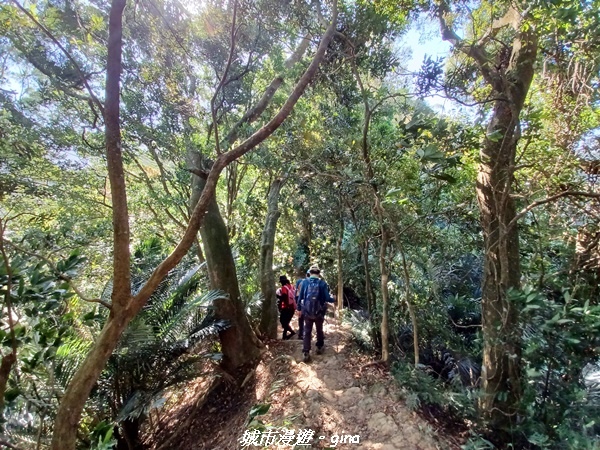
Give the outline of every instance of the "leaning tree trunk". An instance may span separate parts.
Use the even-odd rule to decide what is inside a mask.
[[[214,306],[214,313],[216,318],[228,320],[232,326],[219,334],[223,355],[223,367],[227,370],[232,370],[247,362],[251,361],[259,356],[261,346],[248,320],[241,297],[234,258],[231,249],[227,227],[221,215],[214,192],[205,213],[204,220],[200,228],[211,288],[222,290],[227,293],[229,298],[217,300]],[[205,180],[198,176],[192,174],[192,190],[191,205],[195,206],[201,193],[204,188]]]
[[[273,269],[273,255],[278,218],[280,217],[280,212],[278,208],[278,203],[281,189],[285,181],[277,177],[271,184],[267,202],[268,206],[264,229],[261,237],[260,260],[259,266],[261,289],[264,299],[261,311],[261,320],[259,326],[260,332],[271,339],[276,339],[277,335],[277,321],[278,315],[275,297],[275,279]]]
[[[204,219],[215,191],[221,173],[227,165],[249,152],[271,135],[289,115],[315,74],[336,29],[337,17],[337,1],[333,5],[332,22],[325,32],[311,63],[295,86],[282,107],[264,126],[231,150],[220,154],[206,176],[205,185],[182,238],[171,254],[159,264],[142,287],[132,297],[130,277],[129,230],[126,189],[122,157],[119,111],[120,81],[122,46],[122,16],[126,0],[112,0],[109,16],[106,89],[104,112],[107,160],[112,202],[114,250],[113,263],[113,291],[109,317],[84,360],[69,383],[57,412],[50,450],[75,450],[78,425],[86,401],[102,370],[117,345],[119,339],[129,322],[135,317],[170,271],[180,262],[196,240],[198,230]]]

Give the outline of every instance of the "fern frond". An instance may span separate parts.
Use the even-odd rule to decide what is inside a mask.
[[[131,322],[122,335],[116,350],[114,351],[118,354],[125,352],[135,352],[146,347],[153,345],[157,342],[157,337],[153,331],[152,327],[145,322],[143,317],[138,317],[137,319]]]
[[[195,343],[201,340],[205,339],[210,336],[215,335],[231,327],[230,321],[219,319],[207,324],[206,324],[196,331],[190,335],[190,340]]]
[[[57,363],[55,367],[55,376],[58,382],[65,388],[68,384],[87,355],[92,345],[92,340],[77,339],[74,335],[72,337],[57,348],[56,355]]]
[[[214,290],[201,295],[186,303],[178,310],[169,311],[164,318],[157,336],[159,339],[172,342],[180,339],[197,331],[200,326],[202,320],[207,314],[200,309],[208,309],[217,299],[227,298],[227,294],[224,291]]]
[[[256,323],[260,318],[263,302],[264,304],[264,297],[261,292],[256,292],[250,299],[245,302],[245,307],[246,313],[252,323]]]

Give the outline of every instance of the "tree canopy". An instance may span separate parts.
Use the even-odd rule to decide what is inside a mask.
[[[277,338],[276,281],[280,273],[300,280],[312,264],[319,264],[336,300],[339,319],[351,323],[358,343],[405,386],[418,404],[435,403],[441,412],[472,429],[471,448],[578,448],[592,448],[599,443],[600,302],[599,128],[600,6],[597,1],[332,1],[216,0],[184,3],[177,0],[110,1],[52,0],[12,0],[0,3],[0,279],[2,303],[0,323],[0,443],[17,448],[141,448],[141,433],[153,433],[148,411],[160,406],[164,391],[212,371],[243,379],[263,354],[265,342]],[[442,59],[427,54],[417,72],[408,71],[408,56],[417,44],[401,40],[425,22],[438,30],[427,49],[446,41],[452,49]],[[439,97],[452,106],[450,114],[438,105]]]

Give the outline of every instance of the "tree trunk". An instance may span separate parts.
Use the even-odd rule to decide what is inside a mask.
[[[413,329],[413,340],[414,362],[415,368],[419,363],[419,350],[418,327],[417,317],[414,305],[412,304],[410,282],[410,277],[408,267],[403,249],[401,246],[400,250],[402,259],[404,277],[405,287],[405,297]]]
[[[273,256],[277,226],[277,222],[280,215],[278,204],[281,189],[285,181],[281,179],[277,178],[271,184],[268,196],[268,208],[264,227],[261,238],[260,259],[259,267],[260,273],[261,291],[263,295],[264,299],[261,312],[261,319],[259,327],[260,332],[272,339],[276,339],[277,335],[277,324],[278,314],[275,296],[275,284],[276,282],[273,270]]]
[[[141,418],[131,419],[122,421],[116,435],[117,441],[117,445],[116,450],[143,450],[145,447],[141,441],[140,436],[140,426]]]
[[[131,299],[130,266],[128,209],[121,149],[120,116],[120,76],[122,65],[122,21],[126,0],[113,0],[110,8],[104,112],[106,153],[111,192],[114,242],[112,308],[108,318],[97,340],[70,382],[61,400],[57,414],[51,446],[51,450],[75,450],[78,423],[86,401],[92,389],[126,326],[136,313],[129,308]]]
[[[230,298],[217,300],[214,306],[215,317],[229,321],[233,326],[220,333],[220,338],[223,355],[222,365],[227,370],[232,370],[257,358],[260,354],[261,346],[248,320],[241,297],[235,264],[229,240],[227,227],[221,215],[214,192],[206,209],[205,215],[200,230],[211,288],[223,290]],[[205,185],[205,180],[192,174],[192,193],[191,204],[195,206]]]
[[[129,250],[129,235],[126,192],[122,162],[119,117],[119,104],[122,40],[122,14],[127,0],[113,0],[109,16],[109,27],[105,113],[106,143],[109,175],[113,208],[114,250],[113,276],[114,281],[111,312],[103,328],[84,361],[69,384],[58,409],[51,446],[51,450],[75,450],[78,425],[86,400],[127,325],[146,303],[148,299],[167,275],[182,259],[196,240],[198,230],[214,197],[219,176],[226,166],[249,152],[271,135],[289,115],[317,71],[336,29],[337,17],[337,1],[333,5],[332,22],[325,32],[311,63],[295,86],[282,107],[271,120],[236,147],[218,156],[206,178],[205,185],[182,238],[171,254],[157,266],[146,282],[132,298],[130,289]],[[223,310],[232,302],[227,301]]]
[[[6,277],[4,291],[4,303],[0,310],[2,313],[6,308],[6,322],[8,323],[11,346],[10,352],[2,356],[0,366],[0,419],[4,420],[5,395],[11,371],[17,360],[17,356],[18,344],[15,333],[15,323],[13,317],[12,291],[13,285],[13,272],[8,255],[5,248],[4,242],[4,237],[6,229],[6,223],[0,218],[0,254],[4,264],[4,268],[6,272]]]
[[[507,52],[508,44],[494,55],[489,54],[483,39],[478,43],[466,42],[459,37],[446,20],[450,13],[450,6],[444,1],[440,1],[438,13],[443,39],[474,60],[482,77],[491,88],[491,98],[496,98],[482,150],[476,188],[484,238],[484,270],[482,284],[482,326],[483,340],[482,395],[479,404],[482,413],[501,440],[507,440],[513,432],[517,417],[521,392],[520,378],[521,350],[519,326],[519,313],[508,297],[508,290],[520,288],[520,265],[519,242],[514,201],[512,193],[517,145],[520,135],[519,116],[525,101],[533,76],[537,50],[537,38],[534,27],[530,24],[523,26],[524,12],[518,11],[515,6],[510,6],[504,17],[494,23],[496,33],[501,27],[510,26],[514,34],[511,50]]]
[[[310,263],[310,249],[312,237],[312,225],[308,209],[305,204],[301,205],[300,216],[301,231],[297,243],[296,250],[294,256],[294,266],[295,276],[298,278],[304,278],[307,271],[308,271]]]
[[[389,241],[388,234],[386,227],[381,223],[381,230],[382,232],[380,254],[379,259],[381,275],[382,312],[381,325],[381,343],[382,361],[388,365],[390,359],[389,346],[389,300],[388,281],[389,277],[387,265],[387,249]],[[379,203],[377,199],[376,201],[377,205]],[[380,217],[381,222],[383,218]]]
[[[4,406],[5,402],[4,397],[6,390],[7,385],[10,375],[12,369],[17,360],[17,355],[12,350],[11,352],[3,356],[1,360],[0,367],[0,418],[4,419]]]
[[[55,424],[51,450],[75,450],[76,437],[79,421],[83,408],[91,390],[96,383],[100,374],[113,351],[120,336],[133,316],[124,313],[118,314],[111,313],[95,343],[90,350],[84,361],[73,377],[61,400]]]
[[[344,286],[343,277],[343,269],[342,262],[343,264],[342,245],[344,233],[344,221],[342,216],[340,219],[340,234],[337,241],[337,266],[338,270],[337,283],[337,301],[338,313],[342,313],[344,303],[343,284]],[[342,205],[340,201],[340,208],[342,208]]]
[[[477,194],[484,237],[484,267],[482,293],[482,328],[484,341],[482,374],[483,394],[480,403],[481,411],[494,429],[510,435],[516,423],[521,393],[521,343],[519,325],[519,312],[508,296],[508,290],[520,288],[520,263],[518,230],[513,220],[516,214],[512,191],[512,186],[517,145],[520,134],[519,117],[532,79],[537,47],[537,42],[533,31],[521,32],[515,40],[510,66],[503,75],[496,94],[503,99],[495,102],[492,117],[488,126],[477,179]],[[490,136],[502,136],[499,140]]]
[[[482,161],[480,165],[477,181],[477,194],[481,216],[481,221],[484,237],[484,265],[482,295],[482,326],[484,342],[482,376],[484,394],[481,399],[480,406],[485,417],[490,420],[494,429],[508,429],[515,424],[518,404],[521,392],[520,379],[520,364],[521,354],[520,333],[518,325],[518,313],[514,303],[507,298],[507,290],[518,289],[520,282],[520,264],[518,232],[516,227],[506,228],[515,216],[515,205],[511,195],[512,176],[511,169],[514,164],[516,142],[512,143],[515,119],[507,102],[498,102],[495,106],[492,120],[488,128],[488,133],[498,130],[504,131],[507,144],[494,142],[487,140],[481,154]]]
[[[369,245],[366,239],[360,247],[362,255],[363,260],[363,264],[365,275],[365,291],[367,298],[367,306],[369,314],[371,318],[375,310],[376,305],[375,300],[375,296],[373,286],[371,279],[369,261],[369,255],[368,251],[369,249]]]

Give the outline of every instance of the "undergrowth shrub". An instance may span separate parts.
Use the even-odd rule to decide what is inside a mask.
[[[454,421],[475,420],[477,416],[475,408],[475,403],[477,396],[477,391],[463,387],[458,379],[450,383],[446,383],[432,376],[425,367],[417,367],[403,360],[399,360],[392,365],[392,372],[409,409],[416,410],[423,408],[432,408],[443,414]]]

